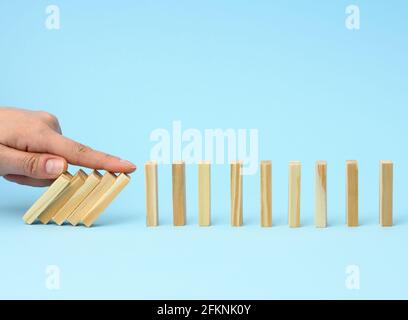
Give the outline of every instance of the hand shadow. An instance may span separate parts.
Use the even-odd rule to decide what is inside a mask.
[[[20,203],[8,203],[0,204],[0,217],[12,220],[20,221],[22,218],[25,212],[30,208],[30,204],[28,203],[24,203],[18,202]]]

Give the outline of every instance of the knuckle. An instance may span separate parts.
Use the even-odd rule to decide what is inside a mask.
[[[26,174],[30,176],[34,175],[38,172],[39,162],[39,157],[38,157],[34,155],[28,155],[30,156],[26,156],[23,161],[23,169]]]
[[[58,124],[58,120],[56,116],[48,112],[44,111],[38,111],[38,114],[42,120],[48,124]]]
[[[76,143],[74,149],[75,147],[75,152],[79,154],[82,154],[90,151],[90,148],[88,146],[78,143]]]
[[[78,160],[79,160],[85,155],[92,151],[93,150],[89,147],[83,144],[79,143],[75,143],[73,147],[73,152],[77,159]]]

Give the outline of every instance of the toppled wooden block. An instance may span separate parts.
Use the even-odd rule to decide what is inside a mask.
[[[71,216],[74,211],[84,200],[89,194],[99,183],[101,179],[102,175],[98,172],[94,170],[91,174],[89,174],[84,182],[76,191],[72,196],[65,204],[56,214],[53,218],[54,222],[59,225],[62,225],[64,221],[69,220]]]
[[[38,218],[42,222],[40,223],[46,224],[54,218],[60,210],[74,194],[84,183],[87,176],[85,172],[80,169],[72,178],[68,185],[62,192],[50,205]]]
[[[96,195],[96,201],[93,202],[93,204],[82,219],[83,224],[88,227],[92,225],[99,216],[130,181],[130,177],[127,175],[122,173],[115,179],[112,185],[110,185],[108,189],[101,194]]]
[[[63,224],[66,220],[73,225],[83,222],[88,227],[92,225],[102,212],[128,183],[131,178],[125,174],[116,175],[112,173],[106,172],[103,176],[96,170],[87,175],[84,171],[80,170],[73,176],[67,172],[61,175],[24,215],[23,219],[27,224],[31,224],[37,219],[46,224],[52,220],[59,225]]]
[[[33,205],[28,211],[24,214],[23,219],[27,224],[31,224],[42,214],[46,213],[47,210],[53,203],[64,191],[68,186],[72,178],[72,175],[68,173],[63,173],[49,188]]]

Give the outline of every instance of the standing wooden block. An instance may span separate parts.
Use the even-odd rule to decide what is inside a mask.
[[[348,227],[358,226],[358,165],[357,161],[353,160],[346,161],[346,222]]]
[[[199,226],[210,226],[211,222],[211,165],[209,161],[200,161],[198,165],[198,189],[199,195],[198,193],[199,207]]]
[[[231,225],[235,227],[242,226],[243,222],[243,204],[242,191],[243,187],[242,176],[242,161],[232,161],[231,164]]]
[[[28,211],[24,214],[23,219],[27,224],[31,224],[43,213],[49,208],[52,204],[64,191],[68,186],[73,176],[67,172],[66,172],[56,179],[56,180],[47,190],[33,205]]]
[[[116,197],[124,188],[128,184],[130,180],[129,176],[123,173],[122,173],[117,177],[115,176],[114,182],[110,185],[108,189],[100,192],[101,193],[95,193],[95,200],[92,205],[89,209],[85,214],[85,215],[82,219],[83,224],[88,227],[90,227],[100,215]]]
[[[260,168],[260,181],[261,203],[261,227],[272,227],[272,162],[269,160],[265,160],[261,161]]]
[[[157,161],[147,161],[145,165],[145,177],[146,199],[146,226],[158,226],[158,184],[157,165]]]
[[[173,222],[174,226],[184,226],[186,223],[186,196],[185,169],[185,165],[184,161],[174,161],[172,167],[173,201]]]
[[[300,211],[301,189],[301,161],[290,161],[289,164],[289,193],[288,200],[289,198],[288,211],[288,219],[289,227],[294,228],[300,226]]]
[[[380,164],[380,222],[381,226],[393,226],[393,161],[381,161]]]
[[[326,161],[317,161],[315,168],[315,223],[316,227],[321,228],[325,228],[327,225],[327,165]]]
[[[57,214],[59,213],[61,209],[69,200],[74,194],[84,183],[87,176],[85,172],[80,169],[72,178],[69,184],[65,190],[61,194],[38,218],[43,224],[46,224],[57,215],[57,220],[58,220]]]

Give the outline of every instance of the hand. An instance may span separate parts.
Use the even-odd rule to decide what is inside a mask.
[[[35,186],[47,186],[62,173],[67,170],[68,163],[94,169],[100,169],[112,172],[120,172],[129,173],[136,170],[136,166],[128,161],[94,150],[84,145],[64,137],[61,133],[61,129],[57,118],[49,113],[41,111],[32,111],[13,108],[0,108],[0,176],[4,176],[7,180],[21,184]]]

